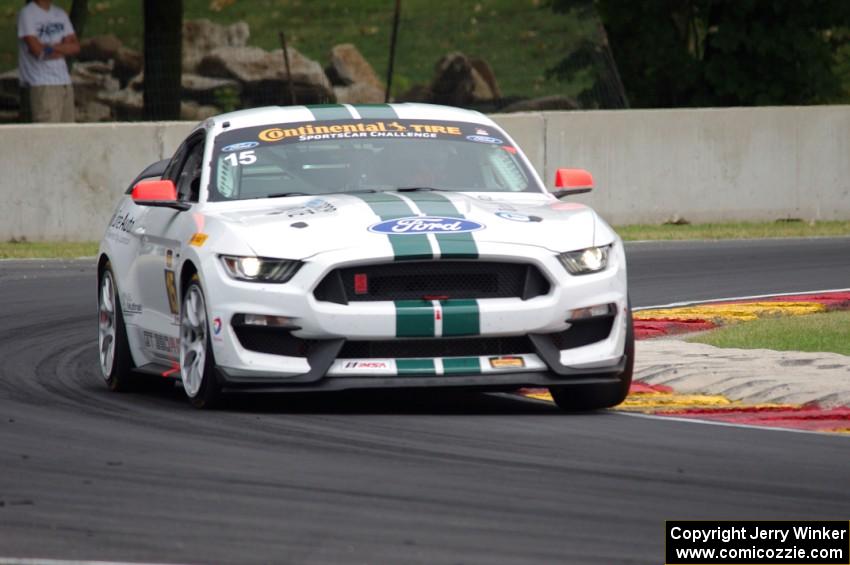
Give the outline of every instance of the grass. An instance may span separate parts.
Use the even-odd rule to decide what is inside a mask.
[[[780,221],[776,222],[750,222],[673,225],[637,225],[621,226],[614,228],[625,241],[648,240],[703,240],[803,237],[850,236],[850,221],[820,221],[814,222],[792,221]]]
[[[72,258],[92,256],[96,255],[98,247],[98,242],[0,242],[0,259],[39,258]]]
[[[764,349],[787,351],[829,352],[850,356],[850,312],[843,311],[827,313],[777,318],[766,318],[724,327],[689,338],[687,341],[708,344],[723,348]]]
[[[581,39],[594,31],[594,23],[582,21],[573,13],[555,14],[545,0],[481,0],[461,2],[454,0],[404,0],[402,9],[395,67],[394,92],[402,93],[415,83],[430,82],[435,62],[447,52],[461,51],[471,56],[484,58],[491,64],[504,95],[530,97],[554,94],[575,95],[577,85],[568,85],[545,76],[545,72],[567,54]],[[327,64],[327,53],[334,44],[351,42],[358,47],[383,80],[386,74],[394,2],[387,0],[183,0],[185,19],[207,18],[223,25],[245,20],[252,30],[249,44],[268,49],[279,48],[278,31],[285,31],[290,44],[323,65]],[[86,36],[113,33],[130,47],[142,50],[142,2],[138,0],[89,0],[89,16],[85,31]],[[0,0],[0,72],[17,66],[15,23],[22,0]],[[54,0],[56,4],[68,11],[72,0]]]

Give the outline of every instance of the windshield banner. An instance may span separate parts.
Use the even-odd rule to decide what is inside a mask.
[[[258,142],[273,144],[312,141],[319,140],[370,138],[408,138],[460,140],[478,143],[500,144],[504,143],[497,132],[477,124],[453,122],[393,119],[395,120],[348,120],[313,122],[301,122],[282,124],[260,130],[257,135]]]

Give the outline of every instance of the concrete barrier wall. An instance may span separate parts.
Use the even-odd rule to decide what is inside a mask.
[[[659,223],[676,216],[695,222],[792,218],[813,219],[850,219],[850,106],[785,107],[781,108],[556,112],[493,116],[521,145],[546,182],[551,184],[556,167],[585,167],[595,175],[596,191],[574,199],[591,204],[612,224]],[[0,241],[23,237],[29,240],[99,240],[119,195],[143,166],[170,155],[195,124],[173,122],[159,123],[0,126]]]
[[[613,224],[659,223],[678,215],[692,222],[751,220],[772,220],[790,218],[834,220],[850,218],[850,106],[577,112],[546,115],[544,171],[549,183],[557,166],[586,168],[594,174],[597,190],[582,199],[599,210]]]
[[[0,126],[0,241],[24,238],[28,240],[99,240],[114,209],[117,199],[139,172],[148,164],[171,155],[195,124],[176,122],[172,123],[142,123]]]

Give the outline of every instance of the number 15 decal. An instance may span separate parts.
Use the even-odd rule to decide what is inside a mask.
[[[231,153],[224,157],[224,160],[234,167],[241,165],[249,165],[254,164],[257,160],[254,150],[249,150],[237,153]]]

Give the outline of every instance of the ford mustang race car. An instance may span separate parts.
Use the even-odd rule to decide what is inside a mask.
[[[146,374],[178,380],[195,407],[212,407],[229,391],[323,391],[366,388],[461,387],[498,391],[547,386],[558,406],[571,411],[613,406],[625,399],[632,377],[634,342],[622,241],[590,207],[560,199],[592,188],[592,175],[580,169],[558,169],[553,190],[548,192],[523,153],[507,133],[483,114],[454,108],[419,104],[272,107],[234,112],[206,120],[192,131],[171,159],[152,164],[137,177],[118,204],[100,246],[98,268],[99,358],[103,377],[111,390],[127,390]]]

